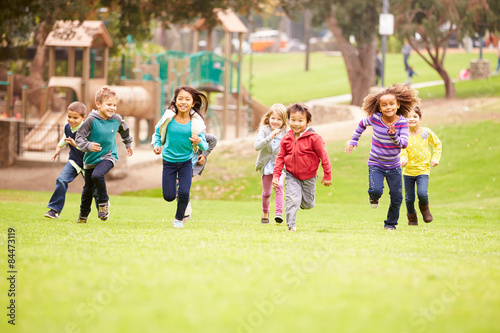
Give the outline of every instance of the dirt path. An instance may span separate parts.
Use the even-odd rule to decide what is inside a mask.
[[[459,123],[473,119],[500,119],[500,114],[488,112],[487,108],[482,109],[481,106],[500,102],[500,98],[473,98],[462,100],[442,100],[424,101],[421,106],[424,113],[423,123],[430,126],[437,123]],[[0,169],[0,189],[11,189],[53,192],[55,185],[55,181],[62,169],[62,164],[54,164],[41,167],[12,167]],[[135,157],[149,161],[144,164],[138,164],[129,168],[128,176],[123,179],[112,179],[107,181],[109,194],[120,194],[124,192],[161,187],[161,161],[153,156],[148,147],[138,149]],[[317,125],[313,127],[327,141],[339,139],[349,139],[359,119],[348,121]],[[254,135],[250,137],[231,141],[220,141],[218,147],[223,147],[227,150],[238,147],[238,153],[242,154],[241,147],[248,147],[248,153],[254,153],[253,149]],[[68,192],[80,193],[83,186],[83,178],[79,176],[69,187]],[[211,158],[217,158],[218,148],[211,154]]]

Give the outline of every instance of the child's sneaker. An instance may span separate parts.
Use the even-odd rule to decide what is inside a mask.
[[[384,229],[389,230],[396,230],[396,227],[392,225],[386,225],[384,228]]]
[[[377,208],[379,203],[379,201],[377,200],[375,200],[370,197],[369,198],[369,202],[371,207],[373,208]]]
[[[98,218],[99,218],[104,221],[108,219],[109,215],[109,205],[110,207],[109,200],[108,202],[100,203],[99,204]]]
[[[275,218],[276,223],[282,223],[283,221],[283,217],[280,215],[276,215]]]
[[[183,225],[183,221],[180,221],[176,219],[174,219],[173,223],[173,227],[176,228],[181,228],[185,227]]]
[[[296,227],[289,227],[288,230],[290,232],[296,232]]]
[[[77,222],[78,223],[85,223],[87,222],[87,218],[89,217],[82,217],[79,213],[79,216]]]
[[[48,218],[54,219],[58,219],[60,218],[60,214],[59,213],[52,209],[50,209],[44,216]]]

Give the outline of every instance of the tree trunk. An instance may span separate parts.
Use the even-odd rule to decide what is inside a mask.
[[[435,68],[438,73],[442,78],[444,82],[446,95],[445,94],[445,98],[450,99],[452,99],[456,97],[456,90],[454,84],[451,79],[449,75],[445,69],[444,66],[437,64]]]
[[[336,17],[335,6],[331,6],[330,16],[325,20],[328,26],[334,35],[339,48],[342,54],[345,63],[351,89],[352,98],[351,103],[353,105],[361,106],[364,98],[369,92],[371,87],[375,81],[375,53],[377,42],[376,36],[373,36],[371,42],[358,48],[354,47],[349,41],[344,38],[342,29],[338,25]]]
[[[45,84],[44,78],[47,55],[46,57],[46,48],[44,44],[46,37],[47,39],[48,34],[45,29],[46,25],[45,21],[40,23],[35,38],[36,52],[34,58],[31,63],[29,76],[26,76],[18,74],[14,74],[14,94],[20,96],[22,95],[22,86],[24,85],[28,86],[27,95],[28,100],[30,103],[38,108],[40,106],[41,88],[43,84]],[[6,80],[7,74],[7,70],[2,68],[0,71],[0,76],[1,80]]]

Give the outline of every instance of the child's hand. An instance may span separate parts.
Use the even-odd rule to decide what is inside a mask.
[[[407,165],[407,161],[405,160],[401,160],[401,167],[405,167]]]
[[[277,189],[279,186],[279,178],[273,178],[272,185],[274,189]]]
[[[332,185],[332,180],[325,180],[324,177],[321,181],[322,184],[327,187]]]
[[[161,147],[154,147],[153,152],[157,155],[161,154]]]
[[[352,145],[348,145],[345,149],[345,153],[348,155],[350,155],[352,153],[353,149],[356,149],[356,146]]]
[[[51,160],[53,163],[56,159],[59,153],[59,151],[56,151],[52,157],[51,156]]]
[[[389,127],[388,134],[392,135],[395,134],[396,134],[396,132],[395,127],[393,123],[389,123],[388,126]]]
[[[129,157],[133,155],[133,149],[134,148],[130,147],[128,148],[127,149],[127,156]]]
[[[281,131],[281,129],[274,129],[271,133],[271,138],[273,138],[277,136]]]
[[[102,148],[100,144],[95,142],[92,142],[91,147],[91,151],[93,152],[97,152],[102,150]]]
[[[204,164],[206,160],[205,156],[203,155],[199,155],[198,158],[197,164],[200,165],[204,165]]]
[[[198,136],[193,136],[189,138],[194,144],[199,144],[201,142],[201,138]]]
[[[431,166],[434,167],[438,165],[440,163],[437,161],[431,161]]]
[[[74,147],[77,147],[76,144],[75,140],[72,138],[68,137],[64,139],[65,141],[66,142]]]

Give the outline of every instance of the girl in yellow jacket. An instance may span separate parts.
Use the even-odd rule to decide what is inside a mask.
[[[416,211],[414,206],[415,200],[415,186],[416,184],[419,207],[422,214],[424,222],[428,223],[432,221],[433,217],[429,209],[428,188],[430,169],[438,165],[441,157],[442,149],[442,143],[434,132],[428,128],[419,126],[422,120],[422,112],[417,105],[408,115],[409,133],[409,142],[407,148],[401,151],[401,165],[403,168],[403,173],[405,192],[405,200],[407,209],[408,225],[418,225],[418,220]]]

